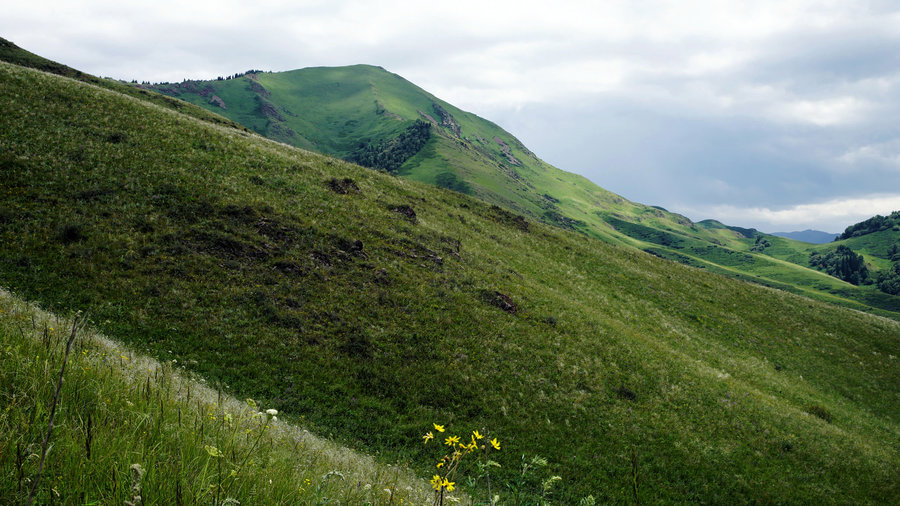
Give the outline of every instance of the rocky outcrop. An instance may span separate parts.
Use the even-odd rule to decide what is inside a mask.
[[[418,114],[421,116],[431,124],[436,127],[440,126],[436,119],[430,115],[420,110],[417,110]]]
[[[461,128],[459,124],[451,114],[444,109],[437,103],[433,103],[433,108],[435,112],[441,119],[440,125],[454,133],[457,137],[461,137]]]
[[[257,81],[252,79],[250,82],[250,87],[252,91],[264,97],[268,97],[271,95],[270,92]]]
[[[221,98],[216,95],[212,95],[208,103],[219,107],[223,109],[227,110],[227,108],[225,102]]]
[[[517,166],[521,166],[521,161],[519,160],[512,154],[511,149],[503,140],[495,136],[493,140],[500,145],[502,154],[506,157],[510,164]]]
[[[275,120],[280,122],[284,122],[285,120],[276,107],[272,104],[264,100],[260,99],[259,104],[259,110],[262,115],[272,120]]]

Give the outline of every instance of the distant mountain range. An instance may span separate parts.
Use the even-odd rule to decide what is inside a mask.
[[[783,237],[803,242],[815,244],[822,244],[834,241],[837,238],[842,234],[838,233],[831,233],[815,230],[808,229],[803,231],[785,232],[775,232],[771,234],[776,236]]]

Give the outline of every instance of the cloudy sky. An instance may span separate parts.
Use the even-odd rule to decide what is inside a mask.
[[[250,69],[285,70],[319,65],[376,64],[401,75],[443,99],[500,124],[547,161],[563,169],[583,174],[598,184],[635,201],[662,206],[697,220],[708,218],[770,232],[812,228],[834,232],[869,216],[900,210],[900,8],[895,1],[704,1],[682,0],[528,1],[455,0],[450,2],[300,0],[210,1],[55,1],[8,2],[0,19],[0,35],[31,51],[94,74],[128,80],[171,81],[212,78]]]

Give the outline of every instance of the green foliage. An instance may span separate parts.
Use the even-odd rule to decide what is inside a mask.
[[[489,427],[504,438],[490,480],[500,488],[515,480],[523,451],[547,458],[539,482],[523,487],[567,505],[592,495],[599,504],[626,501],[638,482],[641,502],[886,503],[898,495],[896,442],[899,433],[896,322],[714,275],[533,221],[500,207],[211,124],[110,91],[0,63],[0,150],[4,176],[0,181],[0,280],[12,290],[51,309],[88,311],[104,332],[167,362],[174,360],[228,391],[255,398],[311,429],[390,462],[411,462],[421,477],[433,476],[431,457],[420,442],[421,428],[438,419],[464,427]],[[219,459],[203,449],[209,444],[227,456],[226,445],[206,440],[189,454],[206,477],[219,476]],[[129,489],[128,467],[118,461],[84,477]],[[808,406],[821,406],[833,416],[830,425],[805,413]],[[544,190],[565,205],[574,194],[561,186]],[[80,225],[78,240],[62,240],[65,223]],[[465,137],[469,124],[461,114],[444,106],[458,121]],[[142,428],[128,439],[143,449]],[[654,208],[641,217],[651,223],[658,218]],[[129,414],[123,397],[116,413]],[[840,282],[811,270],[823,282]],[[636,447],[639,468],[628,458]],[[528,155],[509,143],[524,163]]]
[[[772,244],[762,235],[758,235],[755,240],[754,246],[749,250],[757,252],[763,252],[766,248],[771,247]]]
[[[890,261],[896,262],[900,261],[900,245],[894,243],[888,250],[887,254]]]
[[[403,164],[420,150],[426,144],[430,137],[431,125],[421,120],[416,120],[404,131],[396,137],[391,139],[363,145],[349,156],[348,160],[366,167],[383,170],[395,174]]]
[[[896,262],[890,270],[881,273],[878,278],[877,285],[880,290],[888,294],[895,295],[900,295],[900,262]]]
[[[885,230],[889,230],[900,225],[900,211],[894,211],[888,216],[877,215],[862,222],[849,226],[845,230],[836,240],[843,240]]]
[[[811,266],[824,271],[831,275],[855,285],[870,282],[868,271],[863,256],[856,253],[848,247],[844,245],[839,245],[835,250],[829,251],[823,254],[817,251],[810,252],[809,263]]]

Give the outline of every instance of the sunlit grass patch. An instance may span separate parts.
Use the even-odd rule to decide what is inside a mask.
[[[389,466],[319,438],[298,427],[278,420],[276,409],[259,407],[252,399],[240,401],[187,377],[174,361],[164,364],[140,355],[90,330],[78,331],[68,362],[48,455],[33,503],[96,504],[275,504],[423,504],[430,500],[429,486],[402,467]],[[35,478],[62,353],[71,323],[21,302],[5,291],[0,293],[0,495],[11,503],[26,502]]]

